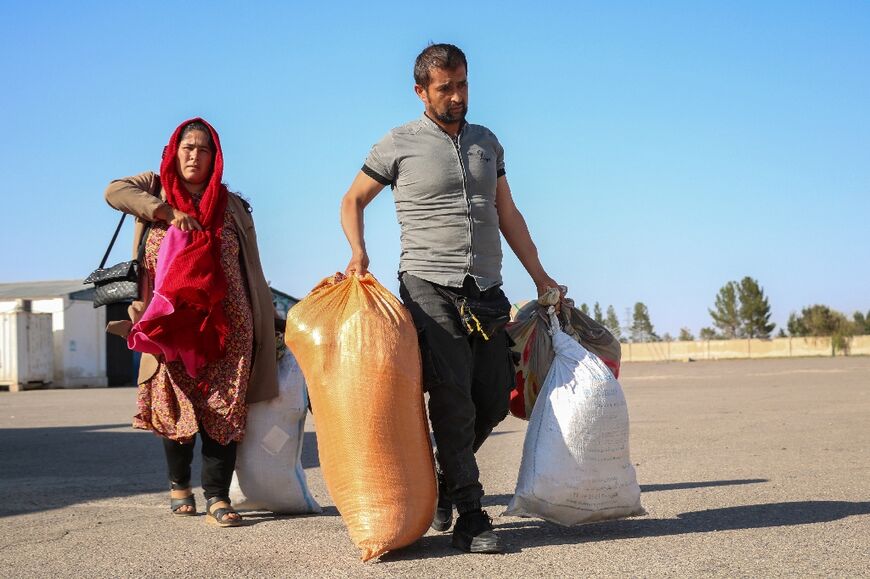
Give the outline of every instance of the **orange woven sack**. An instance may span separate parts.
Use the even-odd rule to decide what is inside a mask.
[[[299,363],[307,383],[316,426],[320,462],[325,483],[354,543],[361,549],[363,562],[414,542],[426,532],[434,515],[437,491],[432,451],[423,402],[420,355],[417,334],[409,313],[393,295],[370,275],[347,277],[337,274],[324,279],[288,313],[285,340]]]

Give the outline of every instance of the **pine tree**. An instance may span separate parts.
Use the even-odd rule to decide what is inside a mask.
[[[738,289],[739,309],[739,316],[741,324],[740,334],[750,338],[768,339],[775,327],[775,323],[770,323],[771,309],[767,298],[756,280],[746,275],[741,281]]]
[[[604,320],[601,308],[598,302],[596,301],[593,307],[593,317],[596,322],[603,324]]]
[[[582,312],[588,316],[590,315],[590,311],[588,306],[586,303],[582,303],[579,308],[581,312]]]
[[[713,328],[707,327],[702,327],[699,333],[699,338],[702,340],[714,340],[721,338],[717,334]]]
[[[632,322],[631,307],[625,307],[624,312],[624,316],[622,328],[623,332],[624,338],[627,342],[630,338],[630,335]]]
[[[622,340],[622,333],[619,321],[613,306],[609,305],[607,309],[606,320],[605,318],[604,324],[614,337],[618,340]]]
[[[870,333],[870,311],[866,317],[861,311],[855,311],[853,314],[853,321],[855,333],[859,335],[864,335]]]
[[[722,332],[722,337],[729,339],[738,337],[741,326],[740,313],[740,308],[738,302],[738,286],[736,282],[730,281],[723,286],[716,295],[714,309],[708,310],[713,321],[714,326]]]
[[[634,307],[632,322],[630,329],[630,333],[632,341],[637,342],[660,341],[654,330],[647,307],[641,302],[637,302]]]
[[[678,337],[678,341],[694,341],[695,339],[689,328],[685,327],[681,327]]]

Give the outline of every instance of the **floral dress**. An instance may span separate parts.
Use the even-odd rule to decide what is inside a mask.
[[[246,280],[241,268],[239,239],[230,212],[226,211],[222,234],[221,260],[227,283],[227,293],[223,302],[228,324],[226,356],[207,365],[198,381],[187,374],[181,361],[161,362],[155,375],[138,387],[138,414],[134,417],[133,426],[140,429],[151,430],[164,437],[183,443],[190,442],[202,427],[213,440],[224,445],[232,441],[240,441],[244,434],[247,410],[245,399],[251,369],[253,346],[253,315]],[[151,228],[146,242],[144,265],[152,282],[155,277],[157,254],[169,225],[164,222],[154,222]],[[209,385],[208,391],[204,393],[196,387],[202,381]]]

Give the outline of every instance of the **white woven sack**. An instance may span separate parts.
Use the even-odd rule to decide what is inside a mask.
[[[640,490],[629,455],[629,423],[626,403],[620,384],[601,360],[558,328],[552,337],[556,356],[532,412],[526,435],[516,490],[505,514],[515,516],[536,517],[567,526],[646,514],[640,503]]]
[[[288,350],[278,362],[279,395],[275,399],[251,404],[248,409],[246,436],[238,447],[236,466],[230,489],[230,498],[235,508],[242,510],[263,510],[281,514],[321,513],[321,509],[308,490],[306,478],[301,462],[301,455],[308,401],[306,385],[301,371],[292,354]]]

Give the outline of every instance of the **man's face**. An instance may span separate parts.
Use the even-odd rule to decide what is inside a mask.
[[[213,154],[209,145],[209,139],[207,134],[199,129],[187,132],[180,142],[177,155],[177,172],[181,179],[191,184],[196,185],[202,184],[209,179],[212,167]]]
[[[453,69],[430,68],[430,84],[426,89],[419,85],[415,85],[415,91],[424,104],[429,116],[446,124],[460,123],[464,119],[468,109],[468,88],[467,75],[465,66],[460,66]]]

